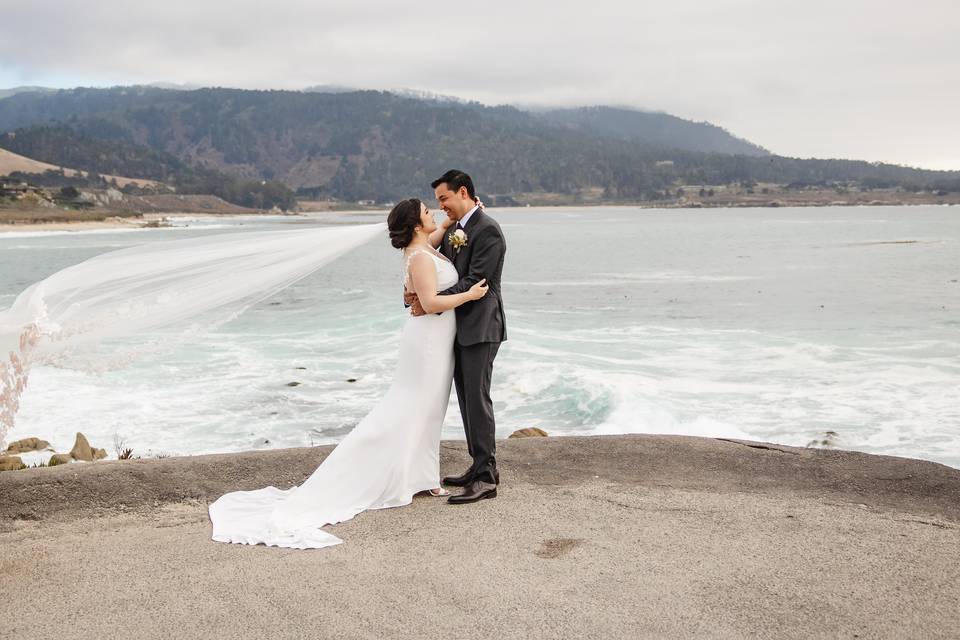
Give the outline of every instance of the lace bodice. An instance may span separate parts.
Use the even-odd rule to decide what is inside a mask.
[[[413,290],[409,270],[413,257],[421,253],[429,255],[433,258],[435,264],[437,275],[437,292],[442,291],[456,284],[459,280],[459,276],[455,268],[451,262],[441,255],[431,250],[425,249],[419,249],[414,251],[406,258],[404,268],[404,284],[408,290]]]

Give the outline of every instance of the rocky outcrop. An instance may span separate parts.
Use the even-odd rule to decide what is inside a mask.
[[[523,438],[497,441],[497,463],[503,483],[499,497],[457,511],[428,496],[414,497],[411,506],[370,512],[332,529],[346,544],[321,551],[230,545],[212,541],[208,506],[226,492],[298,485],[313,473],[332,446],[71,465],[0,474],[0,587],[5,611],[0,626],[11,640],[38,638],[170,640],[193,628],[192,637],[314,637],[325,624],[336,637],[402,636],[412,638],[496,637],[500,640],[627,638],[951,638],[960,626],[960,471],[930,462],[841,451],[692,437],[634,435],[624,436]],[[463,616],[443,604],[400,617],[386,604],[423,601],[424,594],[458,593],[464,564],[479,564],[485,574]],[[465,441],[442,441],[439,474],[460,474],[472,461]],[[481,561],[465,560],[462,546],[434,542],[466,536],[485,540]],[[249,592],[281,605],[250,611]],[[121,632],[132,611],[140,614],[131,633]],[[322,600],[325,609],[295,605]],[[482,608],[486,621],[478,628],[476,611]],[[331,623],[329,611],[348,612]]]
[[[93,461],[93,451],[91,446],[86,438],[83,434],[78,432],[76,435],[75,443],[70,452],[70,456],[76,460],[89,461]]]
[[[17,456],[12,456],[0,455],[0,471],[18,470],[24,468],[25,466],[22,462],[21,458]]]
[[[540,428],[532,427],[530,428],[526,428],[514,431],[508,438],[517,438],[540,437],[547,437],[548,433]]]
[[[11,442],[6,450],[8,454],[14,454],[35,451],[40,451],[48,449],[50,446],[49,442],[35,437],[31,437]]]
[[[525,482],[533,488],[588,483],[610,483],[716,493],[810,497],[822,502],[846,502],[860,508],[889,509],[925,520],[936,518],[960,525],[960,470],[921,460],[828,449],[800,448],[756,442],[682,436],[620,435],[585,437],[576,436],[503,439],[497,441],[497,462],[506,488]],[[92,464],[71,464],[50,468],[28,468],[15,473],[0,473],[0,530],[5,520],[18,518],[36,520],[77,514],[85,516],[109,510],[152,509],[165,504],[197,500],[211,502],[228,491],[259,489],[269,485],[282,489],[301,484],[335,447],[323,446],[119,461],[107,460]],[[460,473],[471,461],[465,441],[443,441],[440,448],[441,475]]]
[[[38,466],[54,466],[70,463],[74,461],[85,461],[90,462],[108,457],[105,449],[92,447],[87,439],[83,434],[78,432],[73,447],[69,453],[53,453],[46,463]],[[53,451],[48,442],[35,437],[15,441],[9,445],[6,452],[0,454],[0,471],[25,469],[26,467],[19,456],[9,454],[18,453],[25,453],[35,451]]]
[[[92,461],[104,458],[108,455],[105,450],[91,447],[87,439],[82,433],[77,432],[75,443],[69,454],[73,459],[81,461]]]

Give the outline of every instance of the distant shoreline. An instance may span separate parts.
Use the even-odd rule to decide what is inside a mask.
[[[72,219],[67,216],[40,211],[24,215],[21,211],[16,219],[12,219],[0,208],[0,235],[11,232],[72,231],[128,229],[164,228],[163,220],[187,217],[209,220],[228,217],[258,217],[276,215],[269,212],[250,213],[204,213],[182,212],[137,214],[120,217],[115,215],[105,216],[101,219],[86,217],[79,219]],[[490,209],[521,210],[529,208],[619,208],[695,210],[700,209],[755,209],[849,207],[867,207],[960,206],[960,197],[947,201],[937,200],[846,202],[805,202],[763,203],[748,202],[706,203],[701,202],[680,204],[676,203],[587,203],[557,202],[505,207],[490,205]],[[385,207],[371,207],[362,209],[324,210],[309,210],[284,214],[292,218],[308,218],[315,214],[350,215],[368,215],[387,211]]]
[[[151,213],[123,216],[108,215],[102,219],[71,219],[61,216],[54,216],[44,221],[39,215],[27,221],[6,219],[0,209],[0,238],[3,234],[14,232],[81,231],[128,229],[164,228],[170,226],[164,224],[165,219],[173,219],[185,217],[207,219],[240,216],[254,216],[267,214],[248,213],[238,214],[234,213],[226,214],[192,213],[187,212],[167,213]]]
[[[0,236],[5,233],[20,232],[51,231],[76,231],[122,229],[132,229],[147,228],[145,221],[136,222],[132,221],[122,221],[114,219],[106,219],[104,220],[54,220],[47,222],[39,222],[24,223],[0,221]]]

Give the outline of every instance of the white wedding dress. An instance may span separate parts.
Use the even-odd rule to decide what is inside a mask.
[[[410,503],[414,494],[439,486],[439,452],[440,434],[449,400],[454,362],[453,346],[456,330],[455,312],[451,310],[440,315],[432,314],[408,318],[402,332],[398,367],[391,387],[375,406],[301,485],[285,490],[270,486],[262,489],[227,493],[208,506],[214,541],[296,548],[320,548],[338,544],[343,541],[320,527],[348,520],[364,510],[402,506]],[[436,264],[438,292],[451,287],[458,281],[458,274],[450,262],[432,251],[418,250],[430,254]],[[409,281],[409,258],[404,277]]]

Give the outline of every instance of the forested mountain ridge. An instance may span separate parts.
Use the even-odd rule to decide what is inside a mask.
[[[0,143],[0,147],[46,162],[89,170],[169,181],[179,188],[204,188],[197,176],[211,178],[207,183],[229,178],[246,185],[283,183],[310,197],[388,201],[411,195],[428,195],[430,180],[452,166],[472,172],[487,194],[566,193],[602,190],[604,199],[628,201],[655,199],[678,186],[761,182],[807,184],[855,183],[873,187],[960,189],[960,172],[939,172],[857,161],[784,159],[710,124],[689,122],[672,116],[604,107],[527,112],[513,107],[414,98],[375,91],[340,92],[254,91],[216,88],[185,91],[146,87],[24,92],[0,100]]]
[[[663,113],[602,106],[565,109],[553,109],[535,113],[548,123],[567,129],[602,136],[688,151],[756,156],[770,155],[769,151],[750,142],[734,136],[722,128],[705,122],[693,122]]]

